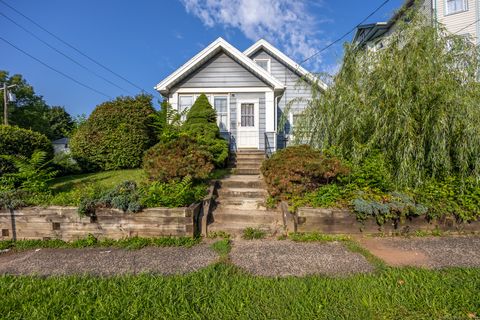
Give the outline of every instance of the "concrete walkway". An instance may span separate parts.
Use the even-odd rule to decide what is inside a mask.
[[[191,248],[171,247],[164,248],[152,247],[136,250],[95,248],[83,249],[39,249],[20,252],[0,253],[0,274],[27,275],[33,274],[43,276],[77,274],[88,274],[106,276],[128,274],[148,273],[168,275],[186,273],[196,271],[216,262],[219,257],[210,247],[210,243],[204,243]],[[231,262],[251,274],[262,276],[301,276],[317,274],[343,276],[355,273],[367,273],[375,270],[361,254],[350,252],[340,242],[325,243],[297,243],[287,240],[260,240],[254,241],[234,240],[229,257]],[[391,266],[412,266],[432,268],[453,267],[480,267],[480,237],[378,238],[365,237],[358,240],[362,246]]]

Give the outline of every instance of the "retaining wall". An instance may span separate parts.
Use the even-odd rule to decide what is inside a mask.
[[[0,210],[0,239],[58,239],[69,241],[84,238],[89,234],[93,234],[97,238],[119,239],[133,236],[146,237],[175,236],[192,236],[198,232],[200,222],[198,218],[202,209],[201,204],[194,204],[188,207],[178,208],[149,208],[137,213],[128,214],[116,209],[97,209],[95,217],[83,217],[78,214],[76,207],[62,207],[54,206],[45,208],[37,207],[22,208],[17,210]]]
[[[446,218],[428,221],[425,216],[413,217],[397,223],[390,221],[381,226],[376,223],[375,219],[371,218],[361,222],[357,220],[355,215],[349,209],[321,208],[298,208],[295,213],[290,213],[286,204],[282,203],[281,207],[284,218],[284,223],[288,232],[319,232],[329,234],[357,234],[366,233],[370,234],[379,233],[405,233],[419,231],[429,231],[436,230],[458,232],[476,232],[480,231],[480,221],[469,223],[458,223],[452,218]]]

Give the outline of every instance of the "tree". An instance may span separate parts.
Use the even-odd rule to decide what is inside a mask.
[[[152,126],[156,129],[157,133],[158,140],[162,142],[167,142],[177,137],[180,131],[181,123],[181,118],[182,114],[173,109],[167,100],[162,101],[160,110],[157,111],[151,115],[153,120]]]
[[[74,128],[74,122],[70,114],[66,111],[64,107],[58,106],[53,106],[48,110],[47,115],[47,119],[49,123],[51,134],[50,139],[55,140],[67,136],[69,136]]]
[[[322,95],[314,94],[311,102],[295,131],[296,141],[309,141],[311,145],[324,149],[334,148],[345,159],[357,163],[378,151],[384,155],[395,183],[399,186],[416,186],[430,179],[442,179],[452,175],[463,179],[470,176],[480,178],[480,90],[478,81],[479,49],[462,37],[449,34],[444,28],[429,26],[417,15],[409,13],[409,23],[400,24],[397,30],[389,37],[387,47],[376,52],[361,50],[352,45],[347,45],[342,68],[334,80],[333,86]]]
[[[205,145],[212,156],[213,161],[216,167],[222,167],[225,165],[228,154],[228,142],[220,136],[220,131],[216,121],[216,112],[210,104],[205,94],[201,94],[194,103],[187,113],[186,120],[182,127],[182,131],[186,133],[190,136],[196,139],[199,144]]]
[[[124,168],[135,168],[141,165],[144,152],[156,143],[155,131],[152,125],[152,115],[155,111],[151,101],[152,97],[148,95],[139,95],[135,97],[121,97],[98,105],[85,123],[81,124],[79,128],[75,130],[70,143],[73,156],[85,170],[112,170]]]

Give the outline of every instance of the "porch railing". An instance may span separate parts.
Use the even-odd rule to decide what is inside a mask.
[[[268,159],[271,155],[272,155],[275,150],[274,143],[275,145],[276,133],[274,132],[265,132],[264,134],[264,138],[265,144],[264,142],[265,150],[265,154]]]

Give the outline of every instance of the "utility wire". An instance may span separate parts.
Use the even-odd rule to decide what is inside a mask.
[[[58,73],[63,76],[80,85],[84,87],[110,99],[112,99],[112,97],[98,90],[83,83],[55,68],[51,66],[37,58],[25,51],[15,45],[2,37],[0,37],[0,41],[1,40],[8,44],[12,47],[19,51],[38,62],[44,66]]]
[[[456,32],[454,33],[457,34],[471,26],[479,22],[480,20],[480,19],[477,19],[477,20],[470,24],[464,27]]]
[[[79,62],[58,49],[48,43],[29,30],[18,23],[3,13],[0,12],[0,15],[7,19],[14,24],[48,47],[77,65],[98,77],[99,78],[105,81],[121,90],[130,94],[131,96],[131,93],[127,90],[114,83],[106,78],[87,67],[83,65]]]
[[[35,25],[42,30],[72,49],[92,62],[99,66],[123,80],[139,90],[146,92],[143,88],[134,83],[112,70],[103,64],[94,59],[74,46],[48,30],[21,12],[2,0],[0,2]]]
[[[301,65],[312,58],[323,52],[342,40],[357,29],[357,28],[365,22],[371,17],[375,14],[389,2],[392,0],[386,0],[378,7],[364,19],[349,31],[343,35],[339,38],[329,44],[325,47],[319,50],[313,54],[302,61],[300,62],[300,66]],[[3,2],[3,0],[0,0],[1,1]]]

